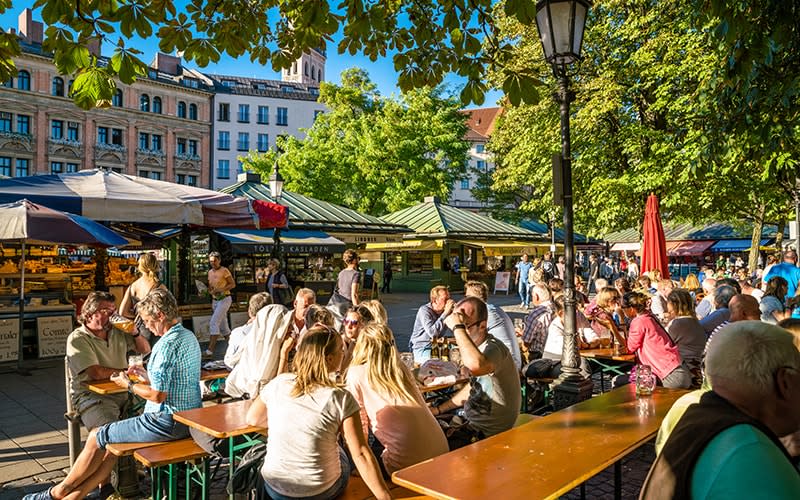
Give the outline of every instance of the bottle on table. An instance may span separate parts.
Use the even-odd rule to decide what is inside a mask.
[[[441,343],[439,351],[440,351],[440,357],[442,361],[449,361],[450,356],[449,355],[449,344],[446,340],[446,339],[443,338],[439,340]]]
[[[437,338],[433,338],[431,344],[431,359],[439,359],[440,357],[440,351],[439,347],[438,340]]]

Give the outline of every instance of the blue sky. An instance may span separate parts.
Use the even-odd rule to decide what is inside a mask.
[[[367,57],[361,55],[351,56],[347,54],[339,55],[335,48],[340,38],[336,37],[333,43],[329,44],[327,52],[326,80],[335,83],[340,83],[340,73],[348,68],[359,67],[366,70],[383,96],[400,93],[397,83],[397,76],[390,58],[383,58],[373,62]],[[188,67],[199,69],[206,72],[279,80],[281,75],[269,66],[262,66],[257,63],[251,63],[247,55],[237,59],[223,56],[220,62],[201,69],[193,63],[187,63]],[[158,50],[158,40],[154,37],[134,46],[143,52],[141,57],[148,64]],[[17,17],[24,5],[13,7],[0,16],[0,25],[5,29],[17,27]],[[448,75],[444,81],[456,96],[463,85],[464,80],[454,75]],[[468,108],[497,106],[496,102],[503,94],[499,91],[488,92],[483,106],[470,105]],[[110,56],[111,48],[106,44],[102,54]],[[41,21],[40,11],[34,10],[34,19]]]

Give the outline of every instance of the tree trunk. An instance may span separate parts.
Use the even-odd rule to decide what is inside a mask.
[[[751,273],[755,270],[757,266],[763,227],[766,208],[765,204],[762,201],[758,206],[758,208],[754,218],[753,230],[751,240],[751,245],[748,263],[748,266]]]

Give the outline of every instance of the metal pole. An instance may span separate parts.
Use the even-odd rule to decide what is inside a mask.
[[[795,251],[800,254],[800,177],[796,177],[795,196],[795,225],[796,223],[795,232]],[[800,260],[795,264],[800,264]]]
[[[23,357],[24,349],[24,327],[25,305],[25,262],[26,242],[23,238],[21,242],[20,275],[19,294],[19,320],[18,343],[17,373],[24,376],[32,375],[23,365],[24,363]]]
[[[563,210],[565,266],[564,279],[564,339],[562,355],[562,372],[559,378],[554,384],[554,404],[557,409],[563,408],[590,397],[592,392],[592,383],[581,375],[579,369],[579,345],[577,341],[575,285],[574,281],[575,265],[573,219],[573,201],[570,134],[570,104],[574,97],[569,88],[569,79],[565,66],[556,68],[560,86],[557,97],[560,107],[563,177]]]

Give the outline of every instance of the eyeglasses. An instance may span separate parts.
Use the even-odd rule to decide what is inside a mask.
[[[99,308],[94,312],[97,313],[111,315],[115,313],[116,309],[114,308]]]
[[[359,324],[359,320],[345,319],[341,322],[345,325],[352,326],[358,325]]]

